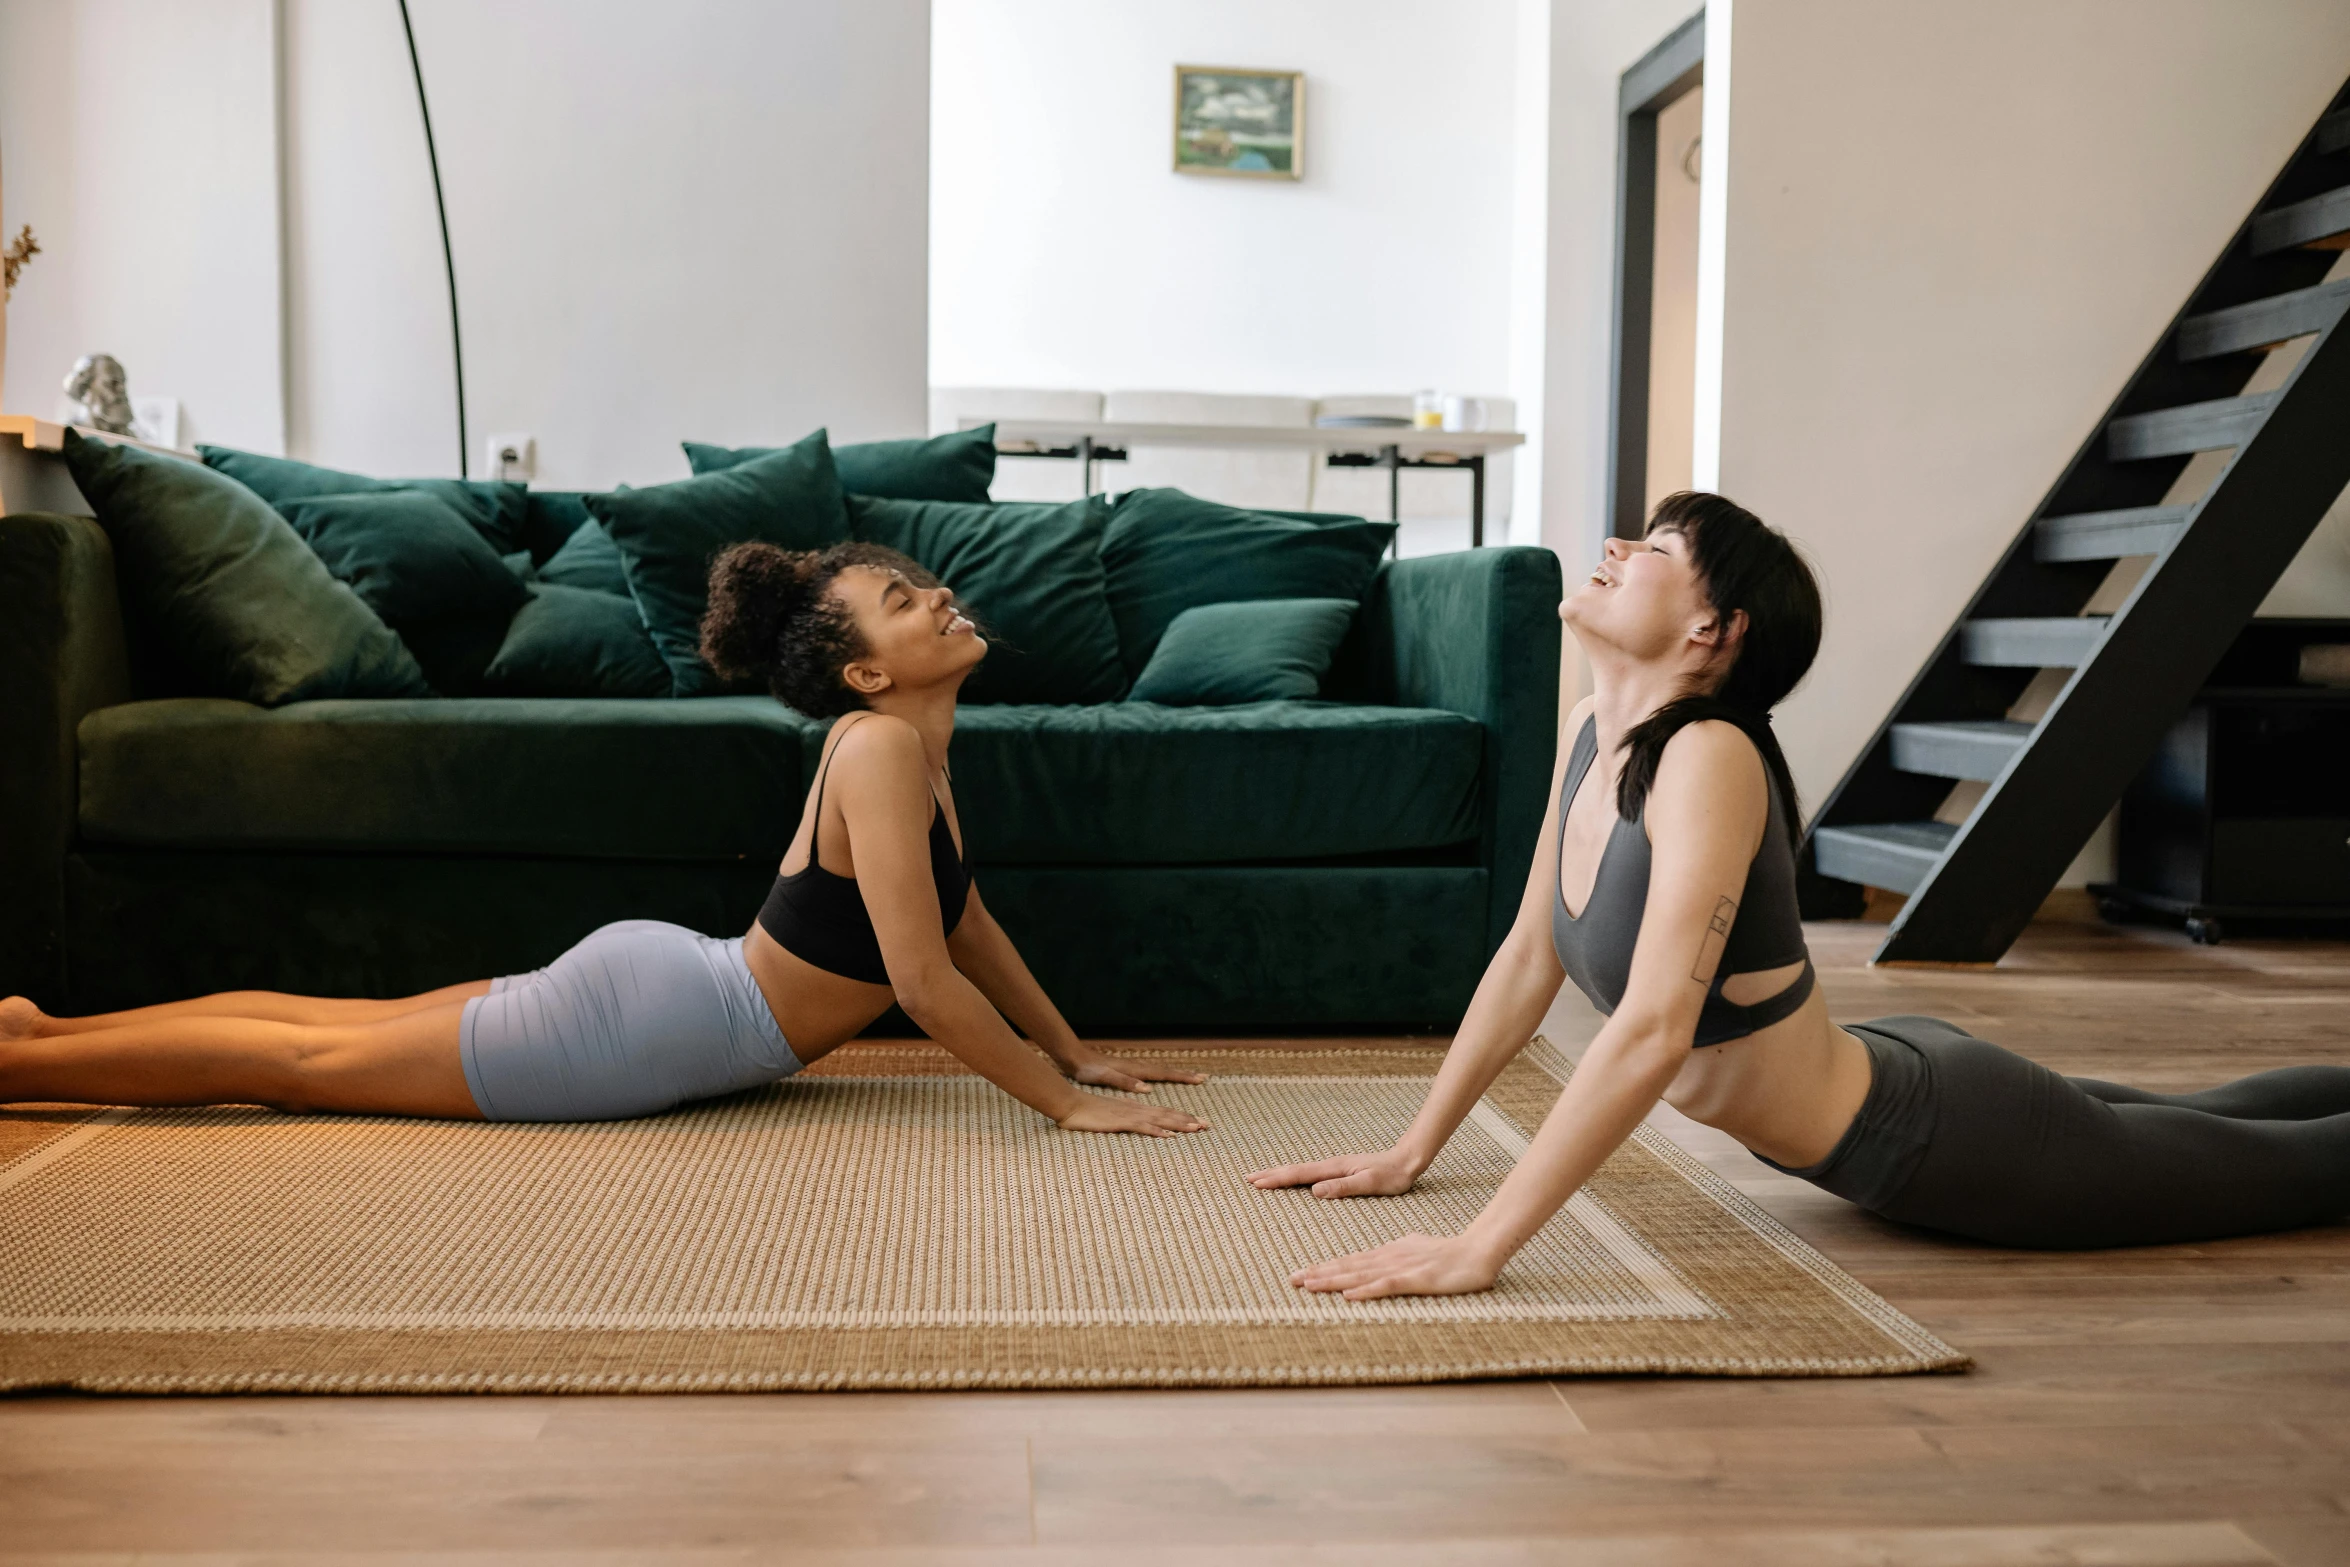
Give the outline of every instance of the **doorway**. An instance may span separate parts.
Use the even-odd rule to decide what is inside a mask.
[[[1699,196],[1704,170],[1702,131],[1703,12],[1685,22],[1623,75],[1619,92],[1619,166],[1607,525],[1613,537],[1638,537],[1656,500],[1691,485],[1694,424]]]

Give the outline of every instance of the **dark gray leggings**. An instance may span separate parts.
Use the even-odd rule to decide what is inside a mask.
[[[1850,1028],[1870,1048],[1875,1080],[1858,1118],[1825,1162],[1795,1173],[1884,1217],[2004,1246],[2069,1249],[2174,1243],[2304,1227],[2350,1216],[2350,1067],[2312,1065],[2273,1070],[2192,1094],[2166,1095],[2092,1079],[2068,1078],[1935,1018],[1892,1016]]]

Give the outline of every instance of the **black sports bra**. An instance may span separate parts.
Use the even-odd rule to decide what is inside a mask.
[[[758,915],[758,923],[785,950],[820,969],[863,982],[886,985],[890,980],[871,919],[855,877],[842,877],[823,868],[819,860],[823,788],[837,741],[819,776],[808,863],[798,873],[779,874]],[[964,913],[972,880],[956,846],[943,809],[935,802],[928,840],[932,873],[946,933],[952,935]]]
[[[1802,933],[1796,894],[1795,869],[1779,789],[1767,784],[1770,800],[1767,826],[1749,870],[1712,984],[1703,1003],[1693,1042],[1698,1048],[1743,1038],[1795,1014],[1808,1000],[1816,981]],[[1651,868],[1651,851],[1643,823],[1615,819],[1582,915],[1569,915],[1561,888],[1553,885],[1553,945],[1570,978],[1602,1014],[1611,1014],[1624,993],[1644,912]],[[1733,976],[1787,966],[1800,960],[1804,969],[1786,988],[1758,1004],[1743,1006],[1724,999],[1720,988]],[[1575,742],[1558,804],[1558,832],[1562,842],[1568,809],[1597,753],[1595,720],[1587,720]]]

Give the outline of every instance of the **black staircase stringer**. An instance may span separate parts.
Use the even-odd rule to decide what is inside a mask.
[[[2099,651],[2070,680],[2029,743],[1985,794],[1946,851],[1933,879],[1898,914],[1875,960],[1993,962],[2006,950],[2255,611],[2350,479],[2350,333],[2337,325],[2314,343],[2288,380],[2276,410],[2215,481],[2191,527],[2157,560],[2112,619]],[[2036,889],[2027,897],[1969,895],[1986,887]]]

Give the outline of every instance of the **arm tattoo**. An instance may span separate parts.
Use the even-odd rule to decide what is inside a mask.
[[[1696,982],[1710,987],[1726,947],[1726,942],[1737,912],[1737,904],[1725,895],[1718,902],[1710,918],[1691,977]]]

